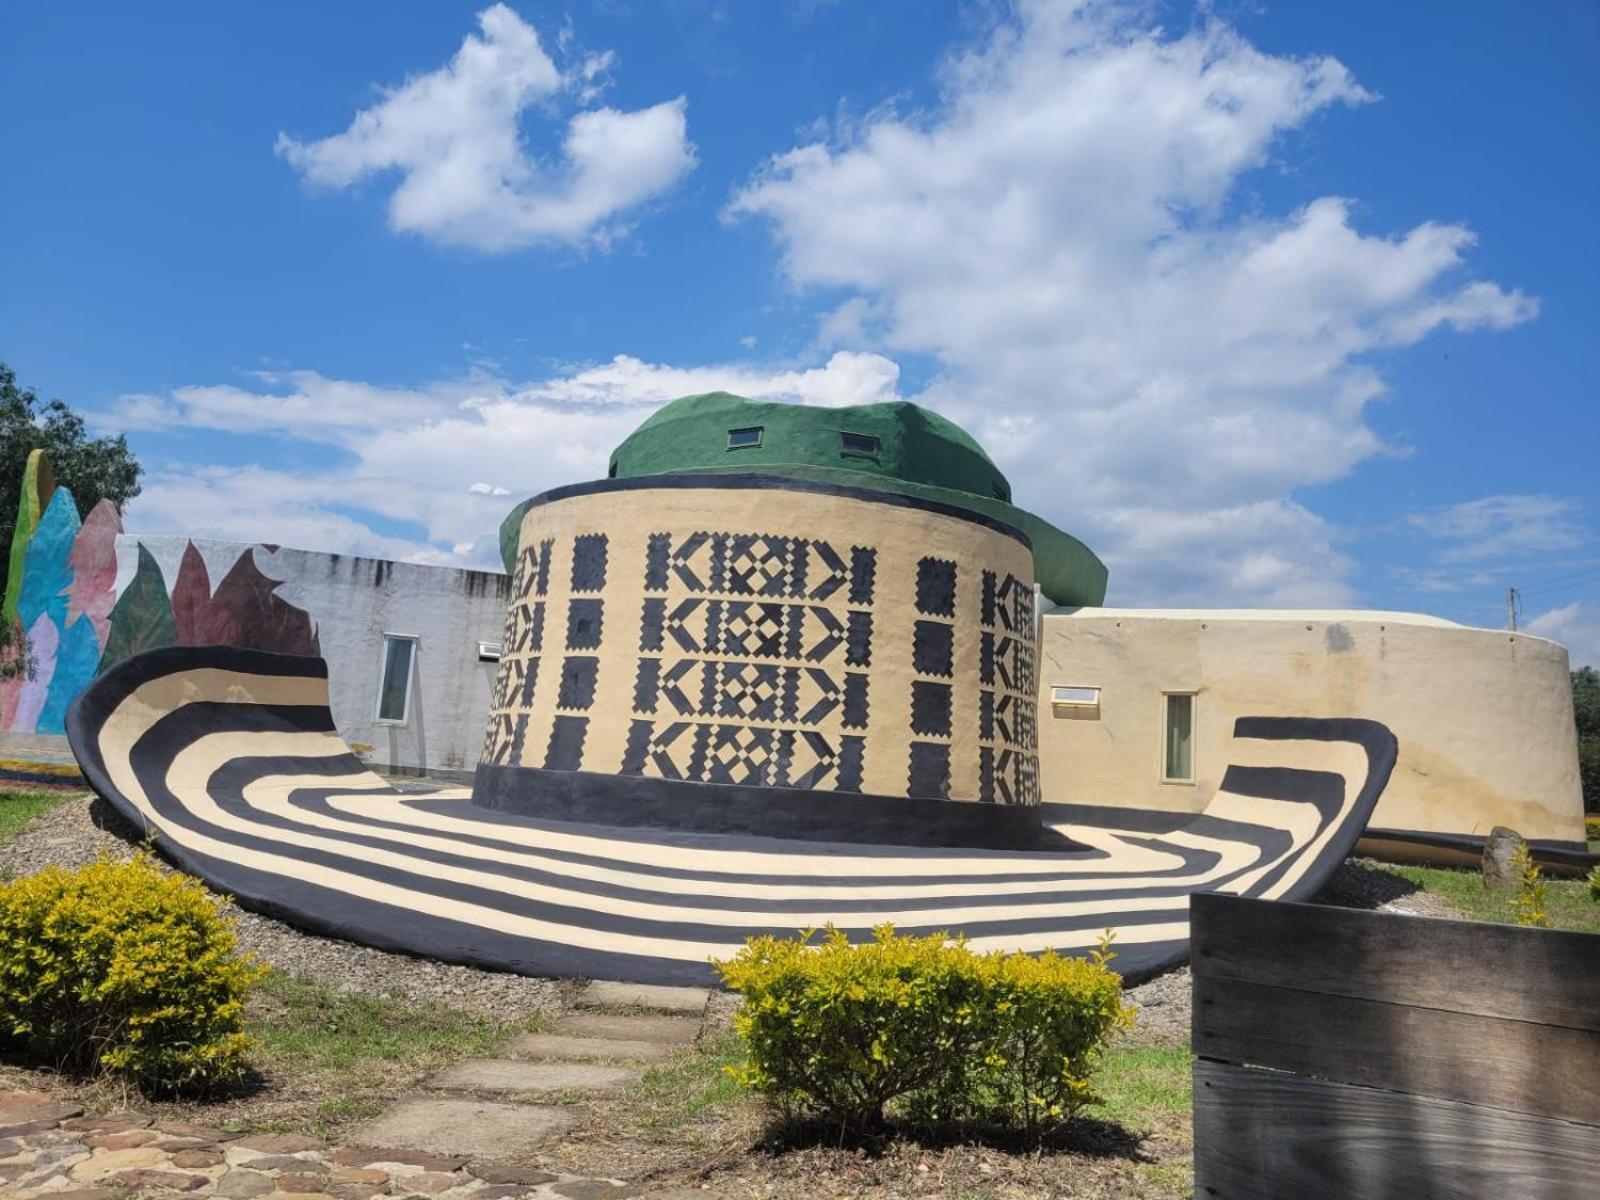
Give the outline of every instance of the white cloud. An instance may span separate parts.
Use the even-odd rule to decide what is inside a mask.
[[[594,102],[615,59],[608,53],[582,56],[564,72],[546,52],[535,29],[504,4],[496,4],[477,15],[483,36],[468,35],[449,64],[384,91],[380,102],[357,113],[346,132],[308,143],[280,132],[275,149],[312,184],[345,189],[375,174],[397,170],[403,177],[389,199],[389,223],[397,231],[418,233],[447,244],[500,253],[540,242],[606,242],[623,230],[622,217],[672,186],[695,165],[695,151],[687,136],[686,101],[682,96],[627,113],[610,107],[585,108],[568,119],[558,155],[540,153],[527,144],[520,122],[531,109],[547,120],[558,119],[558,100],[569,96],[583,106]]]
[[[1575,601],[1567,605],[1542,613],[1525,624],[1529,632],[1560,642],[1567,647],[1573,667],[1588,666],[1600,667],[1600,605],[1584,601]]]
[[[232,385],[178,388],[167,396],[127,396],[96,422],[109,429],[210,428],[335,445],[351,457],[351,465],[328,470],[166,467],[153,473],[128,511],[128,527],[136,531],[276,542],[299,547],[479,566],[498,563],[497,525],[514,503],[548,487],[603,476],[610,451],[647,415],[668,399],[695,392],[726,390],[758,398],[821,404],[864,403],[896,399],[897,366],[879,355],[839,352],[818,368],[765,370],[747,363],[683,368],[649,363],[626,356],[523,384],[483,376],[407,390],[327,378],[311,370],[252,373],[253,388]],[[386,521],[421,527],[422,538],[379,533]]]
[[[927,113],[882,112],[776,156],[732,199],[727,216],[764,221],[779,242],[788,279],[797,287],[844,294],[821,325],[819,343],[933,355],[944,372],[921,398],[969,425],[1014,476],[1016,495],[1085,537],[1113,562],[1113,598],[1131,603],[1333,601],[1345,594],[1349,560],[1329,549],[1335,530],[1290,498],[1295,489],[1336,479],[1385,447],[1363,418],[1366,404],[1385,390],[1372,355],[1411,344],[1437,329],[1504,329],[1534,316],[1536,301],[1488,282],[1457,280],[1474,235],[1463,226],[1429,222],[1395,235],[1358,230],[1356,201],[1328,195],[1289,213],[1260,212],[1241,191],[1250,174],[1287,153],[1287,138],[1329,109],[1374,100],[1335,59],[1265,54],[1215,19],[1177,37],[1147,25],[1142,5],[1023,2],[976,46],[945,64],[942,99]]]
[[[1472,563],[1568,550],[1584,544],[1589,537],[1577,518],[1578,506],[1573,500],[1541,495],[1495,495],[1411,515],[1408,522],[1416,530],[1443,544],[1434,556],[1440,564]]]

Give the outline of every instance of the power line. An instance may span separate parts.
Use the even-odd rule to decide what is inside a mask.
[[[1600,570],[1584,575],[1569,577],[1565,582],[1548,584],[1532,589],[1520,592],[1521,595],[1528,596],[1543,594],[1553,591],[1567,590],[1574,587],[1582,586],[1595,582],[1600,582]]]

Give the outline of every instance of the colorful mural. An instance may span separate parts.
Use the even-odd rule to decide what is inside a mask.
[[[101,501],[82,522],[70,488],[54,485],[46,458],[36,450],[27,462],[10,560],[4,614],[19,621],[27,636],[34,669],[30,676],[0,683],[0,732],[62,734],[67,705],[99,672],[139,651],[165,645],[226,645],[301,654],[321,653],[315,623],[307,612],[276,594],[283,581],[270,578],[257,563],[257,553],[272,555],[277,546],[212,546],[212,565],[190,540],[170,582],[157,558],[143,542],[123,535],[120,514],[109,501]],[[212,589],[213,567],[222,566],[221,581]]]

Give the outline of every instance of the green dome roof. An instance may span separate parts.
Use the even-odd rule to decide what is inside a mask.
[[[759,471],[785,466],[828,467],[1006,500],[1012,495],[1009,483],[972,436],[939,414],[905,401],[835,408],[753,400],[721,391],[675,399],[645,420],[611,455],[609,475],[617,478],[718,468]]]

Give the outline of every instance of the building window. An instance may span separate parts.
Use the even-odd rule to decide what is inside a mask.
[[[756,448],[762,445],[763,427],[749,427],[737,429],[729,429],[728,434],[727,449]]]
[[[1058,684],[1050,689],[1050,707],[1063,716],[1086,716],[1100,712],[1100,689],[1096,687],[1081,687],[1071,684]]]
[[[840,432],[841,453],[848,456],[855,456],[877,458],[880,452],[880,440],[878,436],[847,432]]]
[[[1163,749],[1163,781],[1191,783],[1195,780],[1193,739],[1195,714],[1195,695],[1191,693],[1164,693]]]
[[[381,724],[405,725],[408,720],[417,642],[414,636],[385,634],[376,721]]]

